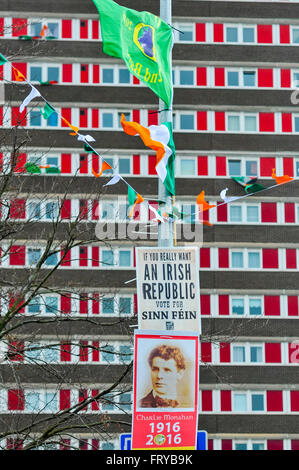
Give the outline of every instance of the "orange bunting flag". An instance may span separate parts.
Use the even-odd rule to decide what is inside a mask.
[[[46,31],[48,34],[48,27],[45,23],[45,26],[44,24],[41,30],[40,35],[42,38],[46,37]]]
[[[79,128],[72,125],[62,116],[61,116],[63,121],[74,131],[74,133],[70,133],[70,135],[77,135],[79,130]]]
[[[276,172],[275,168],[273,169],[272,170],[272,178],[275,179],[277,184],[282,184],[290,181],[295,179],[287,175],[280,176],[276,176]]]
[[[131,218],[134,212],[135,206],[138,204],[143,202],[144,200],[144,198],[132,188],[129,185],[128,188],[128,202],[129,206],[133,206],[130,212],[128,217]]]
[[[205,210],[209,210],[212,208],[217,206],[215,205],[211,205],[207,202],[205,201],[204,196],[205,198],[205,194],[204,189],[198,196],[196,200],[196,203],[200,206],[200,212],[207,211]]]
[[[92,171],[94,175],[96,178],[100,177],[105,170],[112,169],[111,165],[110,165],[105,161],[103,161],[100,172],[98,173],[97,174],[93,168],[92,167]]]
[[[16,81],[21,82],[26,80],[24,76],[18,69],[14,68],[15,80]]]

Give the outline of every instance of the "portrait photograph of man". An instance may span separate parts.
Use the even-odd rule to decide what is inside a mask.
[[[195,366],[194,347],[193,342],[182,340],[167,340],[159,341],[151,339],[143,339],[139,344],[137,360],[137,408],[141,409],[158,408],[164,408],[176,410],[182,408],[192,409],[194,406],[194,386]]]

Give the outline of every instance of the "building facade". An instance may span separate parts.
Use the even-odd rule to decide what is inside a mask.
[[[52,449],[119,449],[119,435],[131,431],[132,380],[130,366],[133,350],[133,330],[137,323],[134,246],[157,245],[157,236],[119,235],[120,226],[127,227],[127,187],[121,184],[103,188],[114,172],[120,174],[157,209],[158,187],[154,155],[138,140],[125,134],[120,125],[120,115],[146,126],[158,123],[158,98],[128,72],[123,62],[103,54],[98,14],[92,1],[64,0],[17,1],[5,0],[0,7],[0,52],[10,61],[1,66],[2,84],[1,129],[3,169],[10,168],[11,154],[26,135],[26,143],[19,147],[9,188],[3,187],[1,199],[9,202],[9,215],[3,204],[2,217],[24,227],[11,238],[9,233],[1,238],[1,266],[2,316],[6,311],[12,299],[10,279],[16,279],[16,289],[40,258],[51,234],[53,218],[59,217],[59,229],[56,233],[56,251],[44,262],[43,272],[49,271],[63,258],[63,262],[50,278],[45,289],[18,313],[24,321],[21,327],[4,338],[1,347],[0,431],[1,449],[24,448],[43,428],[43,418],[67,416],[67,411],[86,400],[84,408],[75,410],[68,422],[69,427],[47,441]],[[189,220],[177,223],[194,225],[200,221],[196,197],[203,189],[209,203],[217,205],[204,216],[211,226],[204,225],[200,259],[202,337],[201,342],[199,428],[208,432],[209,450],[299,450],[299,387],[298,383],[299,333],[298,326],[299,204],[297,181],[224,205],[219,193],[226,187],[230,196],[246,194],[231,177],[257,177],[264,187],[273,186],[272,169],[279,175],[299,176],[299,113],[296,106],[299,69],[297,62],[299,42],[298,2],[173,0],[173,71],[174,93],[173,118],[176,153],[176,208],[190,214]],[[45,120],[38,104],[32,101],[20,116],[19,107],[29,89],[25,83],[16,83],[16,67],[58,112]],[[94,147],[114,169],[96,178],[101,160],[83,149],[81,142],[71,135],[65,120],[96,139]],[[123,0],[122,5],[141,11],[146,10],[159,15],[159,0]],[[145,227],[155,218],[145,202],[135,209],[134,221]],[[67,250],[65,241],[75,220],[78,244]],[[26,174],[25,163],[34,163],[43,167],[38,175]],[[53,39],[44,41],[39,37],[43,24],[47,24]],[[101,390],[114,384],[120,380],[104,399],[93,400]],[[108,239],[103,238],[108,223],[114,227],[115,221],[117,228]],[[60,174],[48,174],[47,166],[58,167]],[[177,244],[191,243],[183,236]],[[15,128],[19,132],[7,143]]]

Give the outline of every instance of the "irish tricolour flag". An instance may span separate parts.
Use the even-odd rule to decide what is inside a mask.
[[[170,122],[165,122],[160,125],[152,125],[148,127],[145,127],[135,122],[126,121],[123,113],[121,119],[121,125],[126,133],[134,136],[139,134],[144,144],[156,152],[157,160],[155,168],[158,175],[171,195],[175,195],[175,190],[174,166],[175,154],[175,149],[172,132],[172,126]]]

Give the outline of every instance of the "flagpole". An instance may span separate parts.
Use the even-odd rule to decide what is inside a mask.
[[[172,221],[167,221],[164,223],[160,223],[158,227],[158,247],[173,247],[173,228],[176,228]],[[158,190],[159,208],[162,214],[165,212],[172,214],[172,195],[168,191],[159,177],[158,180]],[[160,18],[170,25],[172,22],[172,0],[160,0]],[[172,101],[169,110],[165,110],[166,106],[163,100],[159,99],[159,125],[166,121],[173,123],[172,122]],[[170,50],[170,58],[171,80],[172,78],[172,53]]]

